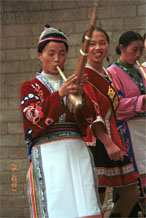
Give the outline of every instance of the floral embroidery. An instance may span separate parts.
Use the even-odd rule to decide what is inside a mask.
[[[93,120],[93,118],[91,117],[87,118],[86,117],[86,121],[89,123],[87,124],[92,124]]]
[[[45,122],[47,126],[51,125],[54,121],[54,120],[50,118],[46,118]]]
[[[36,91],[38,96],[39,96],[41,104],[43,102],[44,102],[43,90],[41,88],[36,82],[34,87],[34,85],[31,86],[36,90],[34,91]]]
[[[31,105],[25,108],[24,108],[23,112],[24,112],[28,120],[30,120],[33,124],[37,124],[40,120],[40,119],[44,117],[44,113],[42,111],[42,106],[41,104],[37,104],[31,103]]]
[[[25,117],[35,125],[42,129],[43,129],[43,127],[39,125],[39,123],[44,117],[43,109],[42,105],[43,107],[44,98],[43,91],[40,86],[39,86],[36,82],[34,86],[32,83],[32,86],[35,92],[37,92],[37,96],[34,94],[30,93],[26,96],[25,96],[21,102],[21,105],[24,105],[26,101],[34,98],[39,101],[35,103],[32,103],[28,106],[24,108],[23,112],[25,113]],[[54,122],[54,120],[50,118],[46,118],[45,123],[48,126]]]
[[[97,103],[93,100],[92,100],[94,107],[95,110],[98,116],[100,113],[99,107],[98,103]]]
[[[27,119],[29,120],[35,125],[39,126],[41,129],[42,127],[38,125],[38,122],[44,117],[44,113],[42,111],[42,104],[44,101],[43,90],[41,90],[41,88],[36,82],[34,86],[32,83],[33,90],[34,89],[36,93],[37,91],[37,95],[36,95],[32,93],[30,93],[26,96],[25,96],[21,102],[21,105],[24,105],[26,101],[31,100],[34,98],[39,101],[36,103],[32,103],[28,106],[24,108],[23,112],[24,112]]]
[[[25,96],[21,102],[22,107],[28,99],[29,100],[35,98],[37,100],[39,100],[39,97],[31,93],[30,93],[26,96]]]

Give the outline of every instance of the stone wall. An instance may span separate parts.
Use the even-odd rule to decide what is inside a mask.
[[[0,217],[5,218],[11,217],[12,218],[29,217],[26,193],[27,188],[26,183],[26,175],[29,164],[27,157],[27,149],[24,140],[22,121],[22,117],[20,113],[19,97],[20,93],[20,86],[23,81],[33,78],[35,76],[35,72],[40,69],[40,65],[37,56],[36,48],[39,35],[42,30],[44,25],[48,23],[52,26],[62,29],[66,33],[70,34],[69,39],[68,39],[70,47],[66,64],[65,71],[68,75],[73,73],[77,62],[83,32],[88,28],[93,7],[94,1],[90,0],[70,1],[41,0],[41,1],[32,0],[28,1],[24,0],[1,0],[0,4],[1,16],[1,68],[0,104],[1,134],[0,147],[1,159],[0,169],[1,183],[1,204]],[[117,59],[114,49],[118,41],[119,36],[125,31],[132,29],[137,31],[143,35],[146,30],[146,0],[100,0],[98,12],[97,25],[105,29],[108,33],[111,39],[109,56],[111,62]],[[105,61],[105,67],[107,64]]]

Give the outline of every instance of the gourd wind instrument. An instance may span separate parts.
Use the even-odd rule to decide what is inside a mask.
[[[76,65],[75,73],[73,74],[77,75],[77,80],[76,84],[79,85],[82,79],[83,73],[87,58],[88,53],[88,49],[92,34],[95,27],[96,21],[97,8],[98,4],[96,3],[95,2],[94,6],[90,23],[88,31],[85,36],[84,42],[81,49],[80,50],[80,54],[78,60],[77,67]],[[82,100],[82,96],[81,93],[76,93],[75,95],[71,94],[68,96],[68,100],[67,105],[70,112],[75,112],[76,109],[81,107],[83,104]],[[60,74],[62,77],[65,82],[66,80],[66,78],[63,73],[59,67],[58,65],[57,68],[57,69]]]
[[[141,65],[138,60],[136,60],[136,64],[137,64],[141,72],[145,79],[146,81],[146,75],[145,71],[144,71],[142,66]]]

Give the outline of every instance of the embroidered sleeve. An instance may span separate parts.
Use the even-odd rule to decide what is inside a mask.
[[[89,101],[93,105],[88,107],[92,110],[91,117],[86,118],[86,121],[87,119],[89,125],[91,125],[96,122],[100,123],[100,125],[102,125],[106,132],[106,127],[104,119],[101,115],[100,108],[101,110],[100,105],[98,101],[99,100],[98,97],[98,93],[94,91],[94,90],[91,86],[91,85],[86,84],[85,91],[87,100],[89,97]]]
[[[124,95],[121,90],[118,91],[120,98],[120,103],[118,109],[118,119],[122,120],[126,120],[130,118],[132,118],[136,116],[141,113],[144,113],[144,110],[142,110],[142,106],[143,96],[137,96],[129,97],[129,98],[124,96]]]
[[[111,73],[115,83],[118,90],[118,94],[120,99],[120,103],[118,108],[117,117],[118,120],[128,120],[128,119],[136,117],[145,112],[143,109],[143,99],[144,95],[138,95],[139,91],[138,92],[138,88],[135,88],[136,86],[130,77],[127,77],[127,75],[122,77],[122,70],[118,71],[118,67],[117,69],[114,65],[112,69],[112,67],[109,68],[110,73]],[[123,75],[125,75],[124,73]]]
[[[96,102],[92,100],[94,107],[94,109],[96,113],[96,118],[93,122],[92,124],[96,123],[100,123],[100,124],[107,133],[107,131],[105,122],[100,113],[100,111],[99,104]]]
[[[51,94],[49,92],[45,94],[41,86],[37,83],[24,82],[21,87],[21,109],[25,119],[28,120],[34,125],[42,129],[49,126],[50,125],[57,120],[58,120],[59,116],[64,113],[64,108],[61,102],[58,92],[55,92]]]

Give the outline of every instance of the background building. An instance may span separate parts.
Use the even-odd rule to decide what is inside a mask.
[[[1,201],[0,218],[28,218],[28,204],[26,194],[26,175],[29,164],[27,157],[27,148],[25,144],[23,130],[19,99],[20,91],[20,86],[23,81],[33,78],[35,74],[40,68],[40,64],[37,57],[37,44],[40,32],[47,23],[56,28],[62,29],[65,33],[70,34],[68,39],[69,43],[69,49],[68,58],[65,69],[66,75],[71,75],[74,71],[77,63],[83,32],[87,29],[89,25],[94,3],[92,0],[71,0],[64,1],[46,0],[1,0],[0,4],[1,16],[1,38],[0,43],[1,49],[0,82],[1,80],[0,91],[0,113],[1,127],[0,132],[1,136],[0,145],[1,162],[0,166],[1,188]],[[135,30],[143,35],[146,31],[146,0],[99,0],[99,5],[97,21],[97,25],[103,28],[108,32],[111,41],[109,54],[110,62],[116,61],[117,57],[115,51],[115,46],[117,45],[119,37],[124,31],[131,30]],[[108,66],[107,61],[104,66]]]

